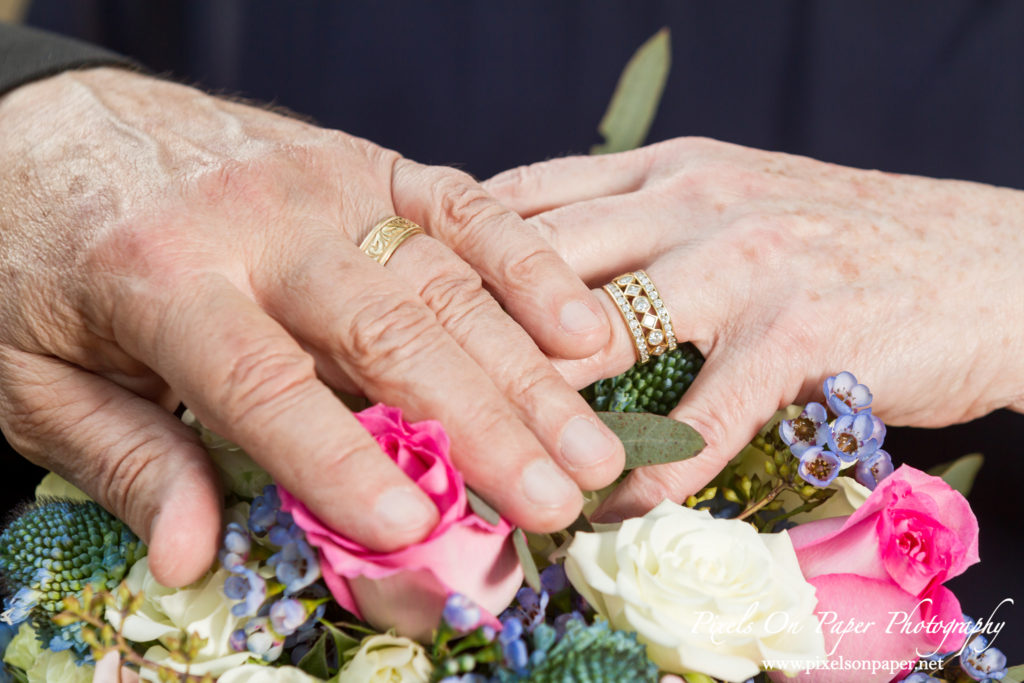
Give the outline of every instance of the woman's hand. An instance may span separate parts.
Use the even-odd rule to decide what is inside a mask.
[[[331,392],[336,387],[401,407],[410,420],[439,418],[452,438],[454,458],[469,484],[517,524],[540,530],[561,528],[573,520],[582,504],[579,489],[606,485],[622,470],[622,446],[553,368],[541,350],[562,358],[589,356],[606,344],[610,332],[600,303],[539,236],[464,174],[447,168],[421,166],[364,140],[127,71],[103,68],[59,75],[17,89],[0,100],[0,424],[11,443],[30,459],[67,477],[128,523],[149,545],[154,574],[165,584],[187,584],[208,568],[218,546],[220,497],[214,472],[196,437],[170,413],[182,400],[212,429],[235,441],[325,520],[368,546],[387,550],[421,539],[435,525],[438,513],[428,498],[398,470]],[[417,221],[428,233],[410,238],[383,268],[356,247],[377,221],[395,214]]]
[[[678,339],[693,341],[708,361],[672,416],[697,428],[709,445],[695,460],[635,471],[600,510],[608,517],[642,513],[665,497],[677,500],[706,484],[779,407],[811,397],[826,376],[848,369],[877,393],[874,411],[888,423],[937,426],[968,420],[1004,406],[1024,409],[1024,192],[970,183],[896,175],[841,167],[795,156],[754,150],[704,139],[677,139],[623,154],[561,159],[507,171],[484,184],[489,191],[528,220],[593,288],[623,272],[645,268],[666,302]],[[568,380],[578,387],[625,370],[635,358],[625,325],[616,323],[609,344],[591,358],[556,363]],[[604,298],[609,320],[621,321],[609,298]]]

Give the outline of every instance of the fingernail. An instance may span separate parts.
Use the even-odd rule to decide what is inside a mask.
[[[581,468],[593,466],[613,456],[617,449],[616,444],[607,436],[605,432],[592,422],[584,417],[577,416],[568,421],[562,433],[560,443],[561,454],[568,464],[575,468]]]
[[[579,334],[587,332],[600,326],[601,322],[597,315],[583,302],[577,300],[566,303],[561,309],[559,322],[561,327],[566,331],[573,334]]]
[[[405,487],[400,487],[389,490],[378,496],[374,511],[375,516],[382,527],[392,532],[411,532],[423,529],[427,520],[432,520],[435,516],[436,511],[433,506],[423,501],[422,494]]]
[[[521,476],[521,484],[523,492],[529,501],[538,506],[552,508],[562,506],[571,499],[579,495],[576,485],[551,461],[540,459],[533,462],[526,467]]]

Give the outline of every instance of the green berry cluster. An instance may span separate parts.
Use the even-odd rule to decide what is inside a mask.
[[[636,365],[618,376],[598,381],[583,391],[584,396],[595,410],[615,412],[641,412],[665,415],[675,408],[683,394],[693,382],[704,361],[703,356],[692,344],[685,343],[643,365]]]

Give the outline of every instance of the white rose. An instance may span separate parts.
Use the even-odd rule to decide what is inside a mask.
[[[577,533],[566,554],[565,569],[572,584],[614,629],[637,632],[638,640],[646,644],[648,656],[663,670],[674,673],[696,672],[739,683],[757,674],[764,659],[811,661],[824,658],[825,648],[814,611],[816,600],[813,587],[803,577],[788,534],[759,534],[746,521],[715,519],[706,511],[689,509],[666,500],[643,517],[626,520],[617,527],[595,533]]]
[[[344,666],[337,679],[338,683],[428,683],[433,668],[423,647],[411,639],[385,634],[380,634],[364,639],[354,657]]]
[[[21,623],[16,634],[8,644],[3,654],[3,662],[27,671],[39,657],[43,649],[31,624],[26,620]]]
[[[90,664],[79,664],[69,650],[56,652],[42,647],[32,626],[24,621],[4,652],[3,661],[25,671],[28,683],[45,683],[51,681],[59,681],[69,683],[88,683],[93,680],[94,667]]]
[[[79,663],[70,650],[55,652],[44,648],[33,665],[26,672],[28,683],[50,683],[56,681],[63,683],[89,683],[93,680],[94,666],[90,664]]]
[[[247,664],[235,668],[223,674],[217,679],[217,683],[318,683],[321,679],[315,678],[295,667],[289,666],[268,666],[256,664]]]
[[[123,634],[128,639],[137,642],[147,642],[160,639],[168,635],[183,637],[188,633],[194,633],[209,640],[191,663],[189,672],[201,675],[208,673],[217,676],[246,662],[250,656],[248,652],[236,652],[229,646],[230,633],[244,625],[246,619],[233,616],[230,612],[233,602],[223,594],[224,581],[231,574],[222,568],[208,573],[196,582],[184,588],[168,588],[156,581],[149,569],[147,557],[133,565],[125,581],[133,593],[144,592],[144,601],[139,611],[125,619]],[[167,649],[160,645],[154,645],[147,650],[144,657],[159,664],[184,671],[184,664],[174,661]],[[145,680],[158,680],[155,672],[144,668],[140,676]],[[116,626],[119,619],[114,611],[108,609],[107,618]]]

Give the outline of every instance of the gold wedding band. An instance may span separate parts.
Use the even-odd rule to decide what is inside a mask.
[[[652,357],[661,356],[664,352],[676,348],[677,342],[669,313],[652,282],[642,269],[616,277],[603,287],[612,299],[628,327],[633,340],[637,357],[639,363],[645,363]]]
[[[359,246],[359,249],[384,266],[401,244],[409,238],[425,231],[418,224],[398,216],[392,216],[377,223]]]

